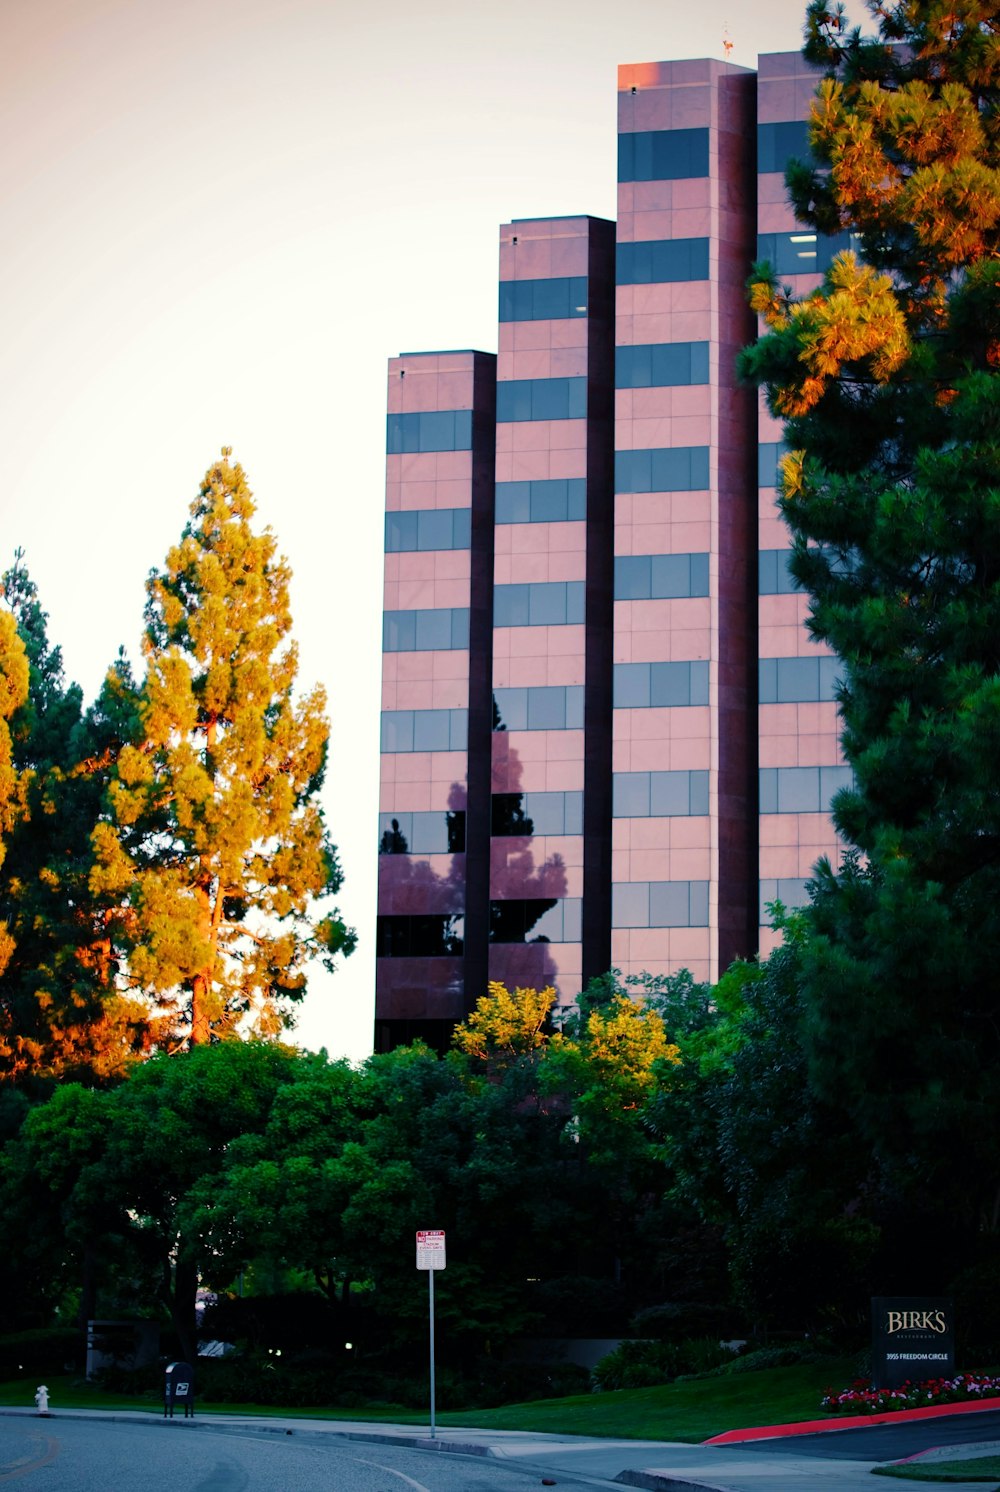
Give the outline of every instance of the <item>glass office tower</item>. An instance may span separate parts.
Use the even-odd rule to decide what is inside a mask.
[[[686,969],[715,980],[733,958],[771,945],[765,903],[800,904],[815,859],[839,853],[828,811],[831,794],[845,781],[834,696],[837,663],[808,639],[805,599],[795,591],[784,562],[789,540],[774,506],[781,431],[735,376],[736,354],[755,335],[744,288],[755,256],[768,257],[800,292],[847,242],[799,232],[784,199],[783,162],[809,149],[805,121],[816,78],[797,54],[761,56],[758,73],[711,60],[631,65],[619,69],[618,226],[589,216],[515,221],[501,228],[498,358],[475,352],[406,354],[390,362],[389,391],[376,1044],[381,1050],[420,1035],[438,1048],[494,978],[513,986],[555,984],[561,1002],[572,1003],[587,980],[615,965],[625,974]]]
[[[749,559],[752,527],[749,473],[755,456],[750,395],[736,384],[735,354],[753,335],[744,287],[753,247],[754,74],[724,63],[701,61],[623,66],[619,71],[619,196],[616,347],[614,789],[613,963],[625,973],[664,972],[687,966],[698,979],[714,979],[731,960],[751,948],[753,775],[752,668],[755,611]]]

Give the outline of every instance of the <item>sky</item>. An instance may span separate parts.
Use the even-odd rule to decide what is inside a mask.
[[[617,63],[713,56],[754,68],[758,52],[798,49],[806,0],[505,0],[497,7],[446,0],[0,0],[0,569],[21,547],[70,677],[91,701],[121,644],[138,664],[145,577],[178,538],[203,475],[223,445],[231,446],[293,572],[292,604],[303,690],[321,682],[328,691],[332,746],[323,803],[346,877],[339,908],[359,932],[359,948],[334,976],[313,975],[296,1039],[357,1061],[370,1052],[373,1012],[386,359],[402,351],[496,347],[498,225],[514,218],[615,213]]]

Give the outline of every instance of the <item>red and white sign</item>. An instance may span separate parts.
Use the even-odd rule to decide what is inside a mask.
[[[425,1230],[416,1232],[416,1266],[418,1270],[439,1270],[446,1268],[445,1243],[445,1232],[441,1230]]]

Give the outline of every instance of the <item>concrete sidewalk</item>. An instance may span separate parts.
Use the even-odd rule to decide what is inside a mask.
[[[872,1467],[885,1463],[795,1453],[770,1451],[758,1441],[752,1444],[707,1445],[445,1427],[438,1427],[434,1438],[420,1426],[351,1421],[199,1413],[192,1419],[166,1421],[154,1411],[68,1409],[61,1412],[55,1407],[47,1420],[94,1419],[167,1426],[173,1429],[272,1437],[285,1436],[316,1442],[331,1438],[420,1449],[438,1453],[490,1457],[517,1464],[519,1469],[549,1476],[571,1476],[607,1485],[615,1484],[668,1492],[805,1492],[818,1488],[836,1492],[876,1492],[879,1484],[872,1481]],[[920,1459],[944,1459],[1000,1452],[1000,1442],[981,1442],[925,1451]],[[957,1482],[948,1484],[958,1492],[985,1492],[983,1482]],[[41,1419],[34,1409],[0,1407],[0,1414]]]

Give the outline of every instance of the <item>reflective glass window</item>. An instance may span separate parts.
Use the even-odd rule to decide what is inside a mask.
[[[612,888],[612,926],[620,928],[649,927],[649,883],[615,883]]]
[[[383,614],[383,651],[388,652],[452,650],[467,648],[469,632],[469,608],[440,608],[422,610],[388,611]]]
[[[805,906],[809,900],[804,879],[791,878],[763,879],[759,882],[759,920],[763,925],[770,921],[767,909],[769,904],[779,901],[789,910]]]
[[[497,383],[497,405],[496,418],[498,422],[510,422],[585,418],[587,411],[587,381],[585,377],[568,378],[547,378],[502,381]]]
[[[709,132],[706,127],[668,130],[621,133],[618,138],[618,181],[623,183],[636,181],[675,180],[707,176],[709,171]]]
[[[492,801],[492,834],[496,837],[543,835],[572,835],[582,833],[582,792],[530,792],[522,794],[494,794]]]
[[[799,588],[788,567],[791,550],[782,550],[762,550],[758,552],[758,590],[760,595],[787,594],[796,592]]]
[[[585,584],[581,582],[544,582],[495,586],[494,591],[494,625],[498,627],[575,624],[584,622]]]
[[[845,766],[769,768],[760,770],[760,813],[829,813],[835,793],[841,789],[852,785],[853,777],[850,767]]]
[[[376,928],[376,955],[383,958],[408,957],[461,956],[464,948],[464,919],[461,915],[447,914],[426,914],[409,916],[399,915],[378,916]]]
[[[613,774],[613,813],[618,818],[647,817],[703,816],[708,814],[708,770],[679,770],[673,771],[625,773]]]
[[[386,813],[379,815],[379,855],[396,854],[421,854],[462,853],[465,848],[465,812],[460,810],[440,812],[425,811]]]
[[[461,751],[466,749],[467,737],[467,711],[463,709],[383,711],[381,718],[381,751],[386,754],[430,750]]]
[[[708,554],[696,554],[621,556],[615,558],[615,600],[624,600],[685,598],[708,595]]]
[[[581,935],[581,902],[577,899],[512,899],[490,901],[490,939],[491,943],[578,942]]]
[[[809,161],[811,157],[808,122],[803,120],[759,124],[757,129],[758,151],[758,161],[757,168],[759,173],[784,173],[789,160]]]
[[[670,817],[708,814],[708,772],[704,770],[692,771],[663,771],[650,773],[650,815],[654,817]]]
[[[760,442],[758,446],[758,487],[778,489],[780,481],[779,464],[787,449],[783,442]]]
[[[584,710],[584,686],[538,686],[494,690],[494,730],[582,729]]]
[[[708,704],[708,684],[709,666],[707,661],[688,662],[663,662],[650,664],[650,707],[702,705]]]
[[[616,388],[623,389],[650,387],[698,385],[709,382],[709,344],[705,342],[681,342],[665,344],[646,344],[615,347],[615,370]]]
[[[656,927],[684,927],[690,925],[690,885],[686,881],[674,881],[649,883],[649,903],[650,925]]]
[[[703,705],[708,704],[709,666],[707,660],[630,664],[615,664],[614,669],[614,708],[669,707]]]
[[[664,492],[695,490],[707,490],[709,483],[709,447],[676,447],[660,449],[622,450],[615,452],[615,491],[619,493]]]
[[[585,276],[546,279],[502,281],[499,288],[499,321],[504,322],[576,318],[587,316],[588,282]]]
[[[650,772],[635,772],[633,773],[615,773],[613,777],[613,815],[619,818],[650,817]]]
[[[392,454],[404,454],[472,449],[472,410],[446,410],[391,414],[387,415],[387,453]]]
[[[862,253],[862,236],[851,231],[829,236],[809,231],[804,228],[791,233],[775,233],[758,235],[757,258],[767,261],[777,274],[822,273],[829,269],[836,255],[848,249],[852,250],[860,257]]]
[[[496,484],[496,524],[538,522],[578,521],[586,518],[586,479],[579,478],[502,482]]]
[[[530,837],[535,831],[533,821],[528,812],[525,801],[526,795],[522,793],[492,794],[491,803],[491,835],[495,837]]]
[[[616,258],[617,284],[622,285],[677,282],[691,280],[704,280],[709,278],[709,241],[707,237],[698,237],[617,244]]]
[[[582,792],[530,792],[525,795],[526,809],[534,825],[535,835],[563,835],[578,834],[582,832]]]
[[[766,659],[759,660],[759,700],[761,704],[831,701],[835,699],[840,667],[838,660],[831,656]]]
[[[657,882],[618,883],[612,890],[612,919],[614,927],[703,927],[708,925],[708,881],[669,881]]]

